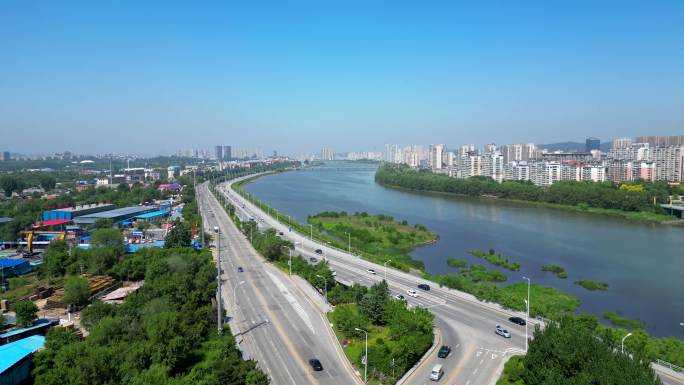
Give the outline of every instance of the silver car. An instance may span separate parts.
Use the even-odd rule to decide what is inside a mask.
[[[497,324],[495,328],[495,333],[505,338],[511,338],[511,336],[509,332],[500,325]]]

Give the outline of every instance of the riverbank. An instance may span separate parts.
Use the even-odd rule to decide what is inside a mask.
[[[417,190],[400,186],[386,184],[378,182],[381,186],[400,191],[423,194],[431,194],[448,197],[457,198],[499,202],[513,204],[523,207],[530,207],[554,209],[561,211],[567,211],[600,216],[617,218],[632,221],[653,224],[672,226],[684,226],[684,220],[673,219],[673,217],[668,215],[645,212],[630,212],[614,209],[608,209],[567,205],[544,202],[530,201],[508,198],[504,198],[488,195],[473,196],[464,194],[445,192],[430,190]]]
[[[559,182],[547,187],[536,186],[528,182],[518,181],[504,181],[500,183],[485,177],[476,177],[464,179],[453,178],[443,174],[438,174],[427,171],[417,171],[405,165],[383,164],[376,170],[374,179],[376,183],[386,187],[396,188],[414,192],[426,192],[484,199],[494,199],[521,204],[586,213],[615,216],[630,220],[667,224],[672,221],[673,217],[662,213],[663,209],[652,202],[666,202],[670,192],[664,183],[648,183],[616,186],[609,182],[603,183],[576,182],[570,181]]]

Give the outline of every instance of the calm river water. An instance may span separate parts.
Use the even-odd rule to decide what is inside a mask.
[[[497,268],[466,253],[470,249],[494,249],[522,265],[520,272],[501,271],[509,276],[509,282],[521,281],[522,276],[531,277],[532,282],[556,287],[580,298],[582,302],[579,311],[601,316],[604,311],[619,311],[627,318],[644,320],[650,333],[657,336],[675,336],[684,339],[684,291],[684,227],[679,227],[638,223],[615,218],[546,208],[532,207],[489,199],[467,198],[408,192],[382,187],[374,182],[375,166],[333,161],[320,169],[287,172],[261,178],[245,187],[248,192],[301,222],[305,222],[308,215],[328,210],[336,211],[382,213],[400,220],[423,224],[440,236],[439,242],[417,249],[411,254],[413,258],[424,262],[428,273],[444,273],[452,270],[446,263],[446,258],[460,258]],[[609,290],[590,292],[572,283],[578,279],[592,279],[609,283]],[[564,266],[569,275],[568,279],[562,280],[541,271],[541,266],[553,263]]]

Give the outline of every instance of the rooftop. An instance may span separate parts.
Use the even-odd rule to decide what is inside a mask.
[[[97,219],[102,218],[114,218],[122,216],[131,215],[135,214],[148,212],[156,208],[152,206],[131,206],[122,208],[111,210],[95,213],[88,214],[74,218],[78,222],[82,222],[86,218],[93,218]]]
[[[11,268],[22,264],[28,262],[25,260],[20,258],[14,259],[5,258],[1,258],[0,261],[0,268],[4,269],[5,268]]]
[[[45,344],[45,337],[39,335],[35,335],[4,345],[0,346],[0,373],[4,373],[5,371],[24,358],[38,350]]]
[[[54,211],[69,212],[79,211],[81,210],[95,208],[111,206],[109,207],[115,207],[113,204],[109,203],[94,203],[92,204],[79,205],[77,206],[54,209]]]
[[[49,319],[40,319],[35,321],[34,325],[30,327],[16,329],[0,334],[0,340],[18,334],[25,332],[25,331],[40,328],[49,325],[58,323],[58,321]]]
[[[12,221],[12,218],[4,217],[0,217],[0,224],[8,223],[8,222]]]

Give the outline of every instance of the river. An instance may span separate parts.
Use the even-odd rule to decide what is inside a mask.
[[[593,314],[600,318],[603,311],[619,311],[624,317],[644,321],[648,331],[654,336],[675,336],[684,340],[684,293],[684,227],[640,223],[612,217],[588,214],[500,201],[494,199],[447,196],[442,194],[416,193],[383,187],[374,182],[375,165],[346,162],[331,162],[318,169],[286,172],[260,178],[244,187],[248,192],[284,213],[304,223],[308,215],[324,211],[336,211],[380,213],[392,216],[396,219],[423,224],[440,236],[439,241],[411,252],[413,258],[424,262],[427,272],[444,273],[455,271],[445,263],[447,258],[462,258],[506,273],[509,282],[520,282],[523,276],[531,277],[532,282],[556,287],[577,296],[583,302],[577,312]],[[470,249],[490,249],[522,264],[520,272],[512,272],[495,267],[466,253]],[[589,291],[572,283],[578,279],[591,279],[608,283],[608,291]],[[541,266],[554,263],[563,266],[570,277],[561,280],[550,273],[541,272]]]

